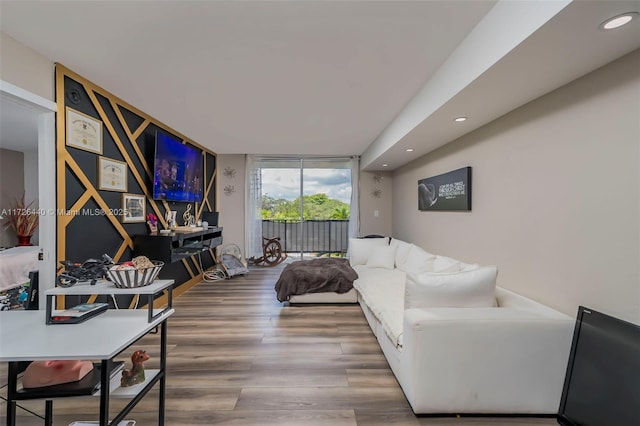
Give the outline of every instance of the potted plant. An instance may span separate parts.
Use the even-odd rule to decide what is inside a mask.
[[[14,207],[3,211],[3,214],[7,219],[4,225],[4,229],[13,228],[18,238],[18,246],[26,246],[31,245],[30,240],[38,226],[39,222],[39,217],[37,208],[34,207],[35,201],[34,200],[27,204],[23,193],[21,200],[15,199]]]

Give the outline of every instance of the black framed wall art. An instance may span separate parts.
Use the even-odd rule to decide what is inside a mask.
[[[418,183],[418,210],[423,211],[471,211],[471,167],[465,167],[447,173],[419,180]]]

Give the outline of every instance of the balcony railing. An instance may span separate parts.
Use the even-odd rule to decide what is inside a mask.
[[[348,228],[349,220],[309,220],[303,221],[301,226],[300,221],[278,220],[263,220],[262,225],[262,233],[263,237],[268,238],[280,237],[280,241],[284,252],[291,253],[317,253],[321,254],[330,253],[346,253],[348,244]]]

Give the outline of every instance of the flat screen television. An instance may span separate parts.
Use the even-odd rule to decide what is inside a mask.
[[[203,161],[202,152],[185,144],[161,131],[156,131],[156,143],[154,167],[153,198],[157,200],[188,202],[201,202],[203,197]]]
[[[640,426],[640,326],[630,323],[584,307],[580,306],[578,312],[567,370],[557,420],[559,424],[571,426]]]

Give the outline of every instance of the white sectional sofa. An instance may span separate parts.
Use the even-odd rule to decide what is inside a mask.
[[[359,277],[354,283],[359,302],[389,364],[415,413],[460,413],[555,414],[558,410],[572,337],[574,322],[572,318],[541,304],[500,287],[496,287],[497,268],[468,264],[449,258],[433,255],[414,245],[402,241],[382,239],[350,239],[349,258]]]

